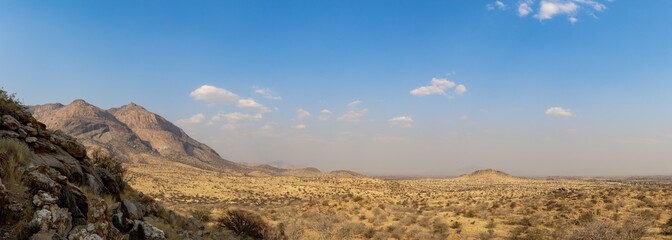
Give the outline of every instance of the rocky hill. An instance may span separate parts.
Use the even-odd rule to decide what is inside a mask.
[[[63,133],[49,130],[46,125],[38,121],[10,96],[0,90],[0,239],[166,239],[170,232],[175,239],[198,235],[198,222],[187,220],[164,208],[153,200],[130,188],[124,180],[124,168],[110,155],[88,156],[86,148],[73,137]],[[89,125],[81,126],[73,119],[58,126],[69,131],[84,135],[88,134],[96,139],[111,139],[110,134],[117,134],[140,148],[147,147],[120,122],[115,120],[110,113],[88,106],[82,101],[77,101],[72,104],[79,107],[53,105],[43,106],[52,110],[60,109],[64,112],[76,113],[85,118],[96,119],[96,122]],[[188,227],[193,225],[194,232],[189,232]]]
[[[45,123],[47,128],[62,131],[79,139],[89,149],[98,149],[115,155],[129,162],[142,162],[145,154],[161,157],[160,158],[206,169],[225,169],[235,171],[242,171],[244,167],[224,159],[208,146],[197,141],[188,136],[185,132],[164,118],[136,104],[131,103],[118,108],[103,110],[82,100],[76,100],[67,105],[57,104],[50,104],[31,106],[30,110],[36,119]]]

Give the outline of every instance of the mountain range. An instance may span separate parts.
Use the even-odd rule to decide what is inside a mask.
[[[208,146],[190,137],[180,128],[161,116],[146,109],[138,104],[132,103],[116,108],[102,109],[78,98],[68,105],[57,103],[30,106],[29,110],[37,120],[45,124],[47,128],[56,131],[61,131],[78,139],[87,149],[89,153],[98,151],[116,156],[122,161],[132,164],[141,164],[145,163],[160,164],[169,161],[207,170],[213,170],[237,174],[243,174],[256,176],[277,175],[310,176],[320,176],[324,174],[315,168],[293,168],[289,169],[267,164],[260,164],[238,163],[222,158],[218,153]],[[344,171],[336,171],[335,175],[343,175]]]

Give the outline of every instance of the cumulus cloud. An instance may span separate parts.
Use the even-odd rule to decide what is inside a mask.
[[[198,113],[186,119],[181,119],[177,120],[178,125],[182,125],[197,124],[202,123],[205,119],[206,118],[204,114],[200,113]]]
[[[310,116],[311,116],[310,112],[304,109],[297,109],[296,112],[296,118],[297,120],[301,120]]]
[[[307,126],[303,124],[297,124],[293,126],[292,125],[292,129],[298,130],[302,130],[307,128]]]
[[[467,90],[466,86],[465,86],[461,84],[459,85],[457,85],[455,89],[455,93],[459,95],[461,95],[467,92]]]
[[[576,3],[569,1],[564,2],[548,1],[541,1],[539,11],[535,17],[540,20],[544,20],[551,19],[556,15],[561,14],[565,14],[569,15],[570,19],[575,15],[579,7]]]
[[[237,112],[233,112],[231,113],[225,113],[227,114],[221,113],[216,115],[212,117],[211,122],[218,122],[223,120],[229,123],[236,123],[246,121],[257,121],[262,119],[263,118],[261,114],[256,114],[254,115]]]
[[[545,114],[549,116],[562,117],[566,117],[570,118],[571,117],[575,117],[575,114],[572,113],[570,109],[566,109],[561,107],[550,107],[552,108],[548,108],[545,112]]]
[[[263,105],[257,102],[253,99],[252,98],[248,98],[246,99],[239,99],[237,105],[237,107],[244,108],[253,109],[258,111],[262,113],[270,112],[270,109],[269,109]]]
[[[260,95],[265,98],[275,100],[280,100],[283,99],[279,96],[275,96],[269,88],[256,88],[255,86],[254,91],[255,93]]]
[[[445,89],[457,88],[454,90],[458,95],[463,94],[466,90],[466,86],[461,84],[456,86],[456,83],[446,79],[432,78],[429,86],[424,86],[411,90],[409,94],[416,96],[424,96],[437,94],[440,95],[446,95]]]
[[[355,100],[351,102],[347,105],[349,106],[347,107],[354,108],[361,104],[363,102],[360,100]]]
[[[332,112],[330,110],[326,109],[322,109],[320,112],[320,115],[316,118],[321,121],[326,121],[330,119],[331,115]]]
[[[535,0],[518,0],[516,11],[520,17],[525,17],[533,13],[536,13],[532,16],[541,21],[552,19],[557,16],[565,16],[571,24],[579,21],[579,14],[587,14],[591,16],[595,16],[595,12],[600,12],[605,11],[608,7],[602,2],[610,2],[613,0],[543,0],[539,1]],[[508,10],[507,6],[502,2],[503,6],[497,3],[501,1],[497,1],[486,5],[489,10],[499,9],[500,10]]]
[[[368,109],[364,109],[360,110],[351,110],[337,118],[337,120],[346,122],[355,123],[360,122],[362,117],[368,112]]]
[[[225,89],[212,86],[208,85],[204,85],[190,93],[190,96],[197,100],[203,101],[209,104],[227,104],[235,102],[239,97],[239,96]]]
[[[489,10],[496,10],[494,9],[505,10],[507,7],[507,5],[503,2],[499,0],[498,0],[485,6]]]
[[[532,11],[531,4],[534,2],[532,1],[523,1],[519,2],[517,10],[518,11],[518,15],[522,17],[529,15],[533,10]]]
[[[412,126],[412,125],[414,121],[412,117],[410,116],[397,116],[399,117],[395,117],[388,120],[388,122],[390,126],[407,128]]]

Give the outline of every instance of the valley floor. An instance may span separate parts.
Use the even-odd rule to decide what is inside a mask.
[[[672,239],[672,178],[648,179],[512,179],[494,180],[436,179],[390,180],[371,178],[340,178],[256,177],[234,176],[177,165],[164,166],[135,164],[129,167],[128,182],[135,188],[163,203],[169,208],[186,215],[205,210],[212,217],[209,226],[228,209],[236,208],[254,211],[290,239],[580,239],[591,236],[615,236],[619,239]]]

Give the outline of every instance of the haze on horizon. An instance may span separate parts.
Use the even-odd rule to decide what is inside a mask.
[[[672,175],[672,21],[670,1],[531,0],[527,1],[228,1],[224,2],[134,1],[95,2],[3,1],[0,5],[0,85],[27,104],[64,103],[80,98],[104,109],[135,102],[179,125],[192,137],[214,148],[223,158],[238,162],[279,162],[328,170],[345,169],[376,175],[453,175],[480,168],[493,168],[517,175],[537,176],[548,175]]]

